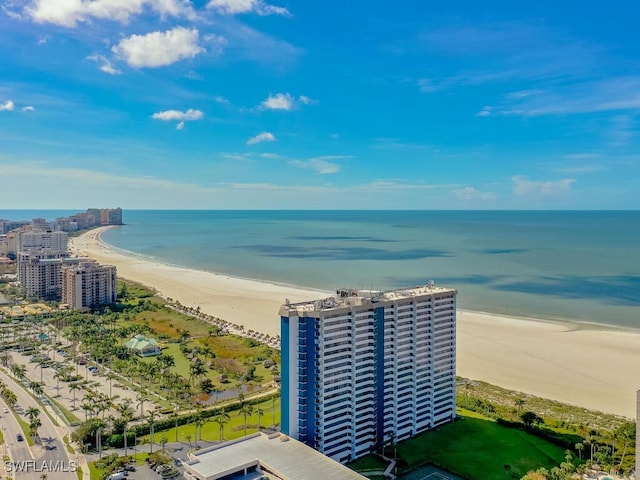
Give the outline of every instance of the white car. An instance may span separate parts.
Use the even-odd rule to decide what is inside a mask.
[[[3,410],[4,413],[9,413],[9,411],[7,407],[4,407]]]

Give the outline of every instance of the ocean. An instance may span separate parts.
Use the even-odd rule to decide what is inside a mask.
[[[344,287],[384,289],[423,284],[431,280],[459,291],[458,302],[459,308],[509,315],[594,323],[640,329],[640,212],[634,211],[198,211],[124,210],[123,215],[125,226],[108,230],[102,240],[116,247],[165,263],[248,278],[329,290]],[[73,213],[69,211],[0,211],[0,218],[22,219],[42,216],[48,219]]]

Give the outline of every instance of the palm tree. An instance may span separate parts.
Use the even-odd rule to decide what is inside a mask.
[[[56,398],[60,396],[59,390],[60,392],[60,387],[59,383],[60,379],[65,377],[65,369],[61,369],[54,374],[54,378],[56,379]]]
[[[33,391],[34,395],[38,396],[38,397],[42,395],[44,392],[42,385],[42,384],[37,382],[31,381],[29,384],[29,388]]]
[[[73,382],[69,384],[68,388],[72,391],[73,395],[73,410],[77,409],[76,408],[75,401],[76,403],[76,391],[81,389],[80,385],[78,383],[74,382]]]
[[[25,412],[27,416],[30,420],[32,420],[39,417],[40,411],[38,408],[34,407],[29,407]]]
[[[261,427],[260,420],[262,415],[264,415],[264,410],[259,406],[261,405],[257,405],[255,409],[256,415],[257,413],[258,425],[258,431],[262,430],[261,429]]]
[[[123,424],[123,428],[125,457],[127,456],[127,433],[128,424],[132,419],[134,413],[130,407],[130,400],[127,399],[122,403],[117,406],[117,409]]]
[[[33,439],[34,438],[38,436],[38,430],[42,425],[41,421],[40,419],[36,417],[31,420],[29,424],[30,431],[30,435]]]
[[[195,361],[191,363],[190,367],[190,371],[191,383],[193,384],[195,380],[199,378],[207,372],[206,367],[199,361]]]
[[[147,420],[149,425],[150,431],[150,451],[151,455],[153,453],[154,437],[154,429],[156,418],[156,412],[152,410],[148,412],[147,416]]]
[[[139,407],[140,405],[140,412],[141,419],[144,415],[144,402],[150,400],[144,391],[140,391],[136,396],[136,402],[137,400]]]
[[[198,440],[202,440],[202,428],[206,420],[203,413],[203,409],[202,405],[198,404],[197,408],[197,412],[195,416],[195,420],[196,434],[195,438],[196,442],[196,449]],[[199,431],[199,436],[198,434]]]
[[[90,400],[87,400],[85,396],[85,402],[81,403],[81,409],[84,410],[85,414],[85,423],[88,422],[88,418],[90,412],[91,414],[91,418],[93,418],[94,407]]]
[[[224,409],[220,409],[216,415],[214,417],[214,422],[218,423],[220,431],[220,442],[222,443],[223,439],[223,435],[224,425],[229,422],[230,418],[228,414],[226,413]]]
[[[170,419],[174,420],[175,424],[174,423],[175,435],[175,441],[178,442],[178,417],[179,419],[178,410],[178,405],[176,404],[172,413],[170,416]]]
[[[17,398],[16,394],[12,391],[5,387],[2,391],[2,395],[5,400],[5,402],[10,406],[8,407],[13,408],[17,402]]]
[[[244,403],[242,403],[241,407],[239,410],[238,415],[242,415],[244,418],[244,434],[246,437],[247,431],[247,417],[250,417],[253,413],[253,408],[250,404]]]
[[[112,380],[117,378],[117,377],[113,372],[109,372],[107,375],[107,379],[109,380],[109,396],[112,397],[113,397],[112,392]]]
[[[21,380],[25,378],[27,368],[23,365],[12,365],[11,370],[16,377]]]

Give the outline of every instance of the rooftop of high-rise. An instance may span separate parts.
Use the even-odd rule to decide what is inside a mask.
[[[349,288],[342,289],[338,289],[335,295],[319,300],[307,301],[295,303],[291,303],[287,301],[281,306],[280,314],[284,316],[289,316],[291,311],[306,312],[318,312],[364,305],[373,305],[379,303],[427,296],[449,292],[456,294],[456,290],[448,287],[436,286],[434,282],[430,282],[425,285],[384,291],[366,290],[361,290]]]

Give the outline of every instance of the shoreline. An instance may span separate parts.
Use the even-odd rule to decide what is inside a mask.
[[[506,388],[630,418],[635,418],[635,392],[639,388],[625,372],[640,371],[640,355],[636,352],[640,341],[640,331],[587,322],[554,320],[545,318],[509,316],[458,309],[457,322],[457,372],[460,376],[485,381]],[[271,335],[279,335],[278,308],[287,298],[294,302],[326,297],[332,292],[229,276],[166,264],[113,247],[101,240],[100,236],[108,227],[100,227],[70,239],[70,248],[75,255],[92,257],[100,263],[116,265],[119,276],[154,288],[165,298],[170,297],[188,307],[200,307],[201,311],[239,325]]]

